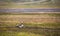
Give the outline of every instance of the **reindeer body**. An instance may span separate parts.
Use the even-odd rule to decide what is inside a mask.
[[[16,25],[16,27],[21,28],[25,27],[24,26],[22,23],[18,25]]]

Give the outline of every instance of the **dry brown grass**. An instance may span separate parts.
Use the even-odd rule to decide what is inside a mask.
[[[0,22],[13,23],[19,23],[23,21],[25,23],[49,23],[60,22],[60,18],[59,20],[60,17],[53,16],[45,15],[0,15]]]

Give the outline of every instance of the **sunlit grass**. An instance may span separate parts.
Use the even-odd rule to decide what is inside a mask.
[[[44,36],[40,34],[36,34],[29,32],[18,32],[8,31],[4,32],[6,31],[2,32],[0,32],[0,36]]]

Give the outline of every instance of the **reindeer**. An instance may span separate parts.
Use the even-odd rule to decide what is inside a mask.
[[[16,25],[16,27],[21,28],[23,28],[24,27],[23,22],[20,24]]]

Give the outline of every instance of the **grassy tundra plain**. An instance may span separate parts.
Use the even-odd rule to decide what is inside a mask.
[[[8,14],[10,13],[5,14],[7,13],[3,14],[5,13],[0,13],[0,36],[60,36],[60,34],[59,30],[56,30],[56,31],[49,29],[51,30],[39,29],[39,27],[46,28],[51,28],[55,29],[60,28],[60,13],[41,13],[37,14],[39,13],[35,14],[31,14],[33,13],[28,14],[24,13],[25,14],[19,13],[21,14],[10,14],[12,13]],[[21,23],[23,20],[24,25],[28,27],[31,27],[31,29],[29,28],[24,28],[20,29],[14,26],[16,26],[16,25]],[[12,28],[8,28],[11,27],[12,27]],[[33,28],[34,26],[35,28]],[[2,26],[4,27],[1,27]],[[13,28],[13,27],[14,27],[15,28]],[[36,28],[36,27],[37,27],[38,28]]]
[[[0,12],[0,36],[60,36],[60,29],[57,28],[60,28],[60,13],[52,13],[54,14],[50,13],[51,14],[45,13],[33,13],[35,14],[31,13],[30,14],[26,13],[4,13]],[[59,3],[60,4],[59,0],[54,0],[52,1],[48,0],[44,2],[39,2],[39,1],[36,3],[37,2],[25,4],[20,4],[19,0],[18,1],[17,4],[16,2],[11,2],[13,1],[12,0],[1,0],[2,1],[7,1],[5,2],[0,2],[0,9],[3,9],[8,8],[6,9],[11,8],[60,8],[60,7]],[[16,25],[21,23],[23,20],[24,26],[24,28],[17,28]],[[13,0],[14,1],[16,1],[18,0]],[[50,30],[50,28],[51,28],[51,29]]]

